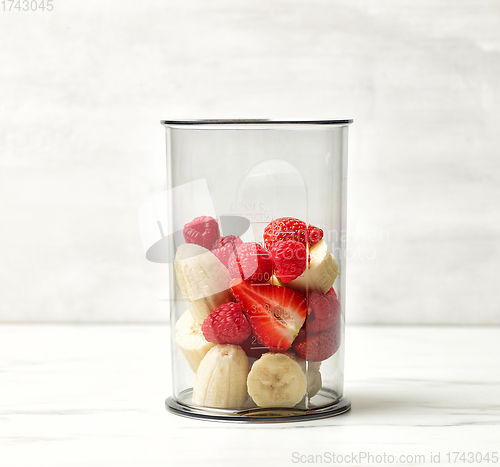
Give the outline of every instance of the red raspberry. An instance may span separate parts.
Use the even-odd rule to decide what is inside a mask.
[[[307,254],[305,246],[301,242],[295,241],[275,241],[271,247],[270,252],[274,265],[276,276],[285,283],[292,281],[301,275],[306,270],[306,260]]]
[[[184,226],[183,232],[186,243],[190,243],[199,245],[210,250],[213,246],[220,236],[218,224],[214,218],[207,216],[202,216],[194,219]]]
[[[231,302],[218,307],[203,321],[202,330],[204,336],[207,341],[217,344],[230,344],[239,345],[249,338],[251,331],[251,327],[243,313],[241,305],[237,303]]]
[[[237,247],[244,242],[238,237],[238,238],[232,235],[222,237],[218,240],[215,243],[211,252],[227,267],[229,258],[231,254],[235,252]]]
[[[341,311],[341,307],[333,288],[332,288],[325,294],[317,292],[310,292],[307,297],[308,313],[306,320],[306,328],[308,332],[315,333],[334,327],[340,319]]]
[[[228,262],[228,268],[232,278],[240,278],[257,282],[268,282],[273,273],[273,267],[271,258],[269,254],[260,244],[253,242],[242,243],[237,249],[236,252],[230,255]]]
[[[300,358],[312,361],[321,361],[325,360],[334,354],[339,349],[341,341],[340,324],[340,319],[338,324],[331,328],[317,333],[311,333],[301,329],[297,337],[291,345]]]
[[[289,217],[283,217],[275,220],[268,224],[264,230],[264,234],[263,235],[266,248],[270,249],[274,242],[284,240],[298,241],[307,246],[307,242],[311,246],[319,242],[323,237],[323,231],[320,229],[311,225],[307,226],[304,222],[298,219]]]

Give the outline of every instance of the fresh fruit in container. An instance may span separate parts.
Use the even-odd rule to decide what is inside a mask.
[[[313,333],[323,331],[327,329],[332,328],[338,324],[341,318],[341,306],[333,287],[325,294],[323,294],[315,291],[308,293],[306,298],[308,310],[305,326],[308,332]]]
[[[262,355],[271,351],[268,347],[264,346],[262,342],[252,333],[244,342],[240,344],[242,348],[248,356],[249,360],[249,364],[251,364],[256,360],[262,356]]]
[[[273,266],[271,257],[266,249],[256,242],[248,242],[240,244],[234,253],[229,256],[228,267],[230,274],[232,278],[239,278],[256,282],[267,282],[273,274]]]
[[[297,241],[288,240],[273,242],[269,250],[273,263],[275,276],[279,278],[282,282],[287,283],[297,278],[305,271],[307,264],[307,253],[306,248],[303,243]]]
[[[307,308],[305,299],[299,292],[265,283],[254,283],[234,278],[231,283],[231,291],[242,307],[252,329],[253,334],[263,346],[267,347],[275,352],[284,352],[289,349],[307,317]]]
[[[186,243],[195,244],[199,245],[209,250],[212,249],[217,240],[219,239],[220,235],[219,227],[217,222],[213,217],[207,216],[202,216],[194,219],[184,226],[183,233]]]
[[[192,403],[201,406],[219,408],[239,408],[247,401],[247,389],[246,385],[248,373],[248,359],[244,351],[237,345],[226,344],[222,345],[216,345],[209,350],[199,365],[193,388]]]
[[[194,319],[192,312],[188,308],[177,321],[175,326],[174,339],[187,361],[191,369],[196,372],[201,361],[209,350],[214,346],[214,344],[206,340],[202,332],[200,324]]]
[[[326,293],[331,288],[337,277],[338,273],[338,266],[336,260],[329,251],[325,240],[321,240],[309,249],[310,261],[308,266],[300,276],[295,279],[288,282],[280,281],[281,285],[297,290],[305,294],[310,291],[316,291],[322,293]]]
[[[245,316],[239,303],[229,302],[218,307],[205,319],[201,328],[204,336],[207,341],[216,344],[232,344],[236,345],[241,344],[251,336],[251,328]]]
[[[293,343],[293,348],[299,357],[305,360],[319,362],[327,359],[333,355],[339,348],[341,343],[340,320],[337,325],[331,328],[315,333],[308,332],[307,329],[302,329]]]
[[[328,292],[324,294],[314,291],[307,294],[306,298],[308,307],[306,320],[303,327],[294,341],[292,346],[295,351],[302,359],[310,361],[319,362],[327,359],[333,355],[339,348],[341,343],[341,306],[332,287]]]
[[[263,235],[265,247],[270,250],[276,241],[296,241],[300,242],[305,246],[312,246],[319,242],[323,237],[323,231],[315,226],[309,225],[298,219],[290,217],[284,217],[273,220],[265,227]]]
[[[211,251],[221,262],[225,266],[227,267],[229,258],[236,250],[238,246],[242,244],[243,242],[241,238],[231,235],[220,238],[215,242]]]
[[[297,362],[306,376],[307,382],[307,392],[306,394],[309,400],[318,393],[322,386],[322,379],[320,371],[321,362],[307,361],[301,358],[296,354],[292,351],[288,351],[286,354],[296,362]]]
[[[228,270],[213,253],[198,245],[185,243],[177,249],[174,267],[178,285],[189,309],[192,311],[194,319],[201,325],[208,315],[219,306],[235,300],[229,288],[231,278]]]
[[[302,400],[306,393],[307,385],[307,380],[304,372],[299,364],[287,354],[270,352],[263,355],[254,363],[248,375],[247,383],[248,393],[257,406],[262,407],[293,407]]]

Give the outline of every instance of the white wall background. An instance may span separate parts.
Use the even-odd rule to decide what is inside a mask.
[[[389,323],[500,323],[500,291],[497,268],[500,261],[500,3],[495,1],[435,0],[410,1],[332,0],[210,0],[85,1],[53,0],[53,12],[0,12],[0,321],[166,321],[167,305],[158,300],[166,295],[165,268],[145,261],[137,228],[137,209],[154,194],[163,190],[165,146],[161,117],[302,117],[355,118],[350,134],[349,224],[352,258],[348,265],[347,317],[350,322]]]

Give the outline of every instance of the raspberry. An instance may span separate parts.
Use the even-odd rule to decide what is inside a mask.
[[[243,313],[241,305],[237,303],[231,302],[222,305],[217,308],[203,321],[202,328],[203,335],[207,341],[217,344],[230,344],[239,345],[249,338],[251,331],[251,327]]]
[[[340,304],[333,288],[332,288],[325,294],[317,292],[310,292],[307,297],[308,311],[308,315],[306,319],[306,328],[308,332],[315,333],[334,327],[340,319],[341,309]]]
[[[323,231],[320,229],[311,225],[307,226],[304,222],[298,219],[289,217],[283,217],[275,220],[268,224],[264,230],[264,241],[266,248],[270,249],[275,241],[288,240],[301,242],[306,247],[308,243],[312,246],[320,241],[323,237]]]
[[[202,216],[194,219],[184,226],[183,232],[186,243],[190,243],[199,245],[210,250],[213,246],[220,236],[218,224],[214,218],[207,216]]]
[[[232,278],[240,278],[257,282],[268,282],[273,273],[273,267],[271,258],[269,254],[260,244],[253,242],[242,243],[237,249],[236,252],[230,255],[228,262],[228,268]]]
[[[213,247],[212,252],[227,268],[229,258],[231,254],[235,252],[237,247],[244,242],[238,237],[231,235],[220,238],[215,243]]]
[[[282,282],[287,283],[299,277],[306,270],[306,260],[307,254],[305,246],[301,242],[295,241],[277,241],[273,243],[270,252],[274,266],[276,275]]]

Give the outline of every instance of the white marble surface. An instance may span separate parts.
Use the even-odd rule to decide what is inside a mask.
[[[429,464],[431,454],[441,453],[441,462],[445,464],[447,452],[500,452],[500,327],[386,327],[350,326],[346,334],[346,374],[345,391],[352,401],[352,411],[341,416],[313,422],[269,425],[239,425],[197,421],[174,416],[164,410],[163,401],[170,391],[168,327],[163,325],[83,326],[53,325],[3,325],[0,329],[0,467],[130,467],[212,465],[217,466],[294,465],[292,455],[320,455],[330,451],[343,455],[362,452],[395,456],[395,464],[409,464],[398,457],[422,455]]]
[[[362,323],[500,323],[497,269],[500,259],[500,157],[500,18],[497,1],[423,0],[418,2],[386,0],[143,0],[85,0],[54,0],[53,12],[0,12],[0,232],[0,281],[3,285],[0,321],[167,321],[164,270],[144,261],[137,222],[138,207],[163,189],[165,164],[164,132],[158,120],[173,117],[351,117],[348,216],[351,256],[347,269],[348,321]]]

